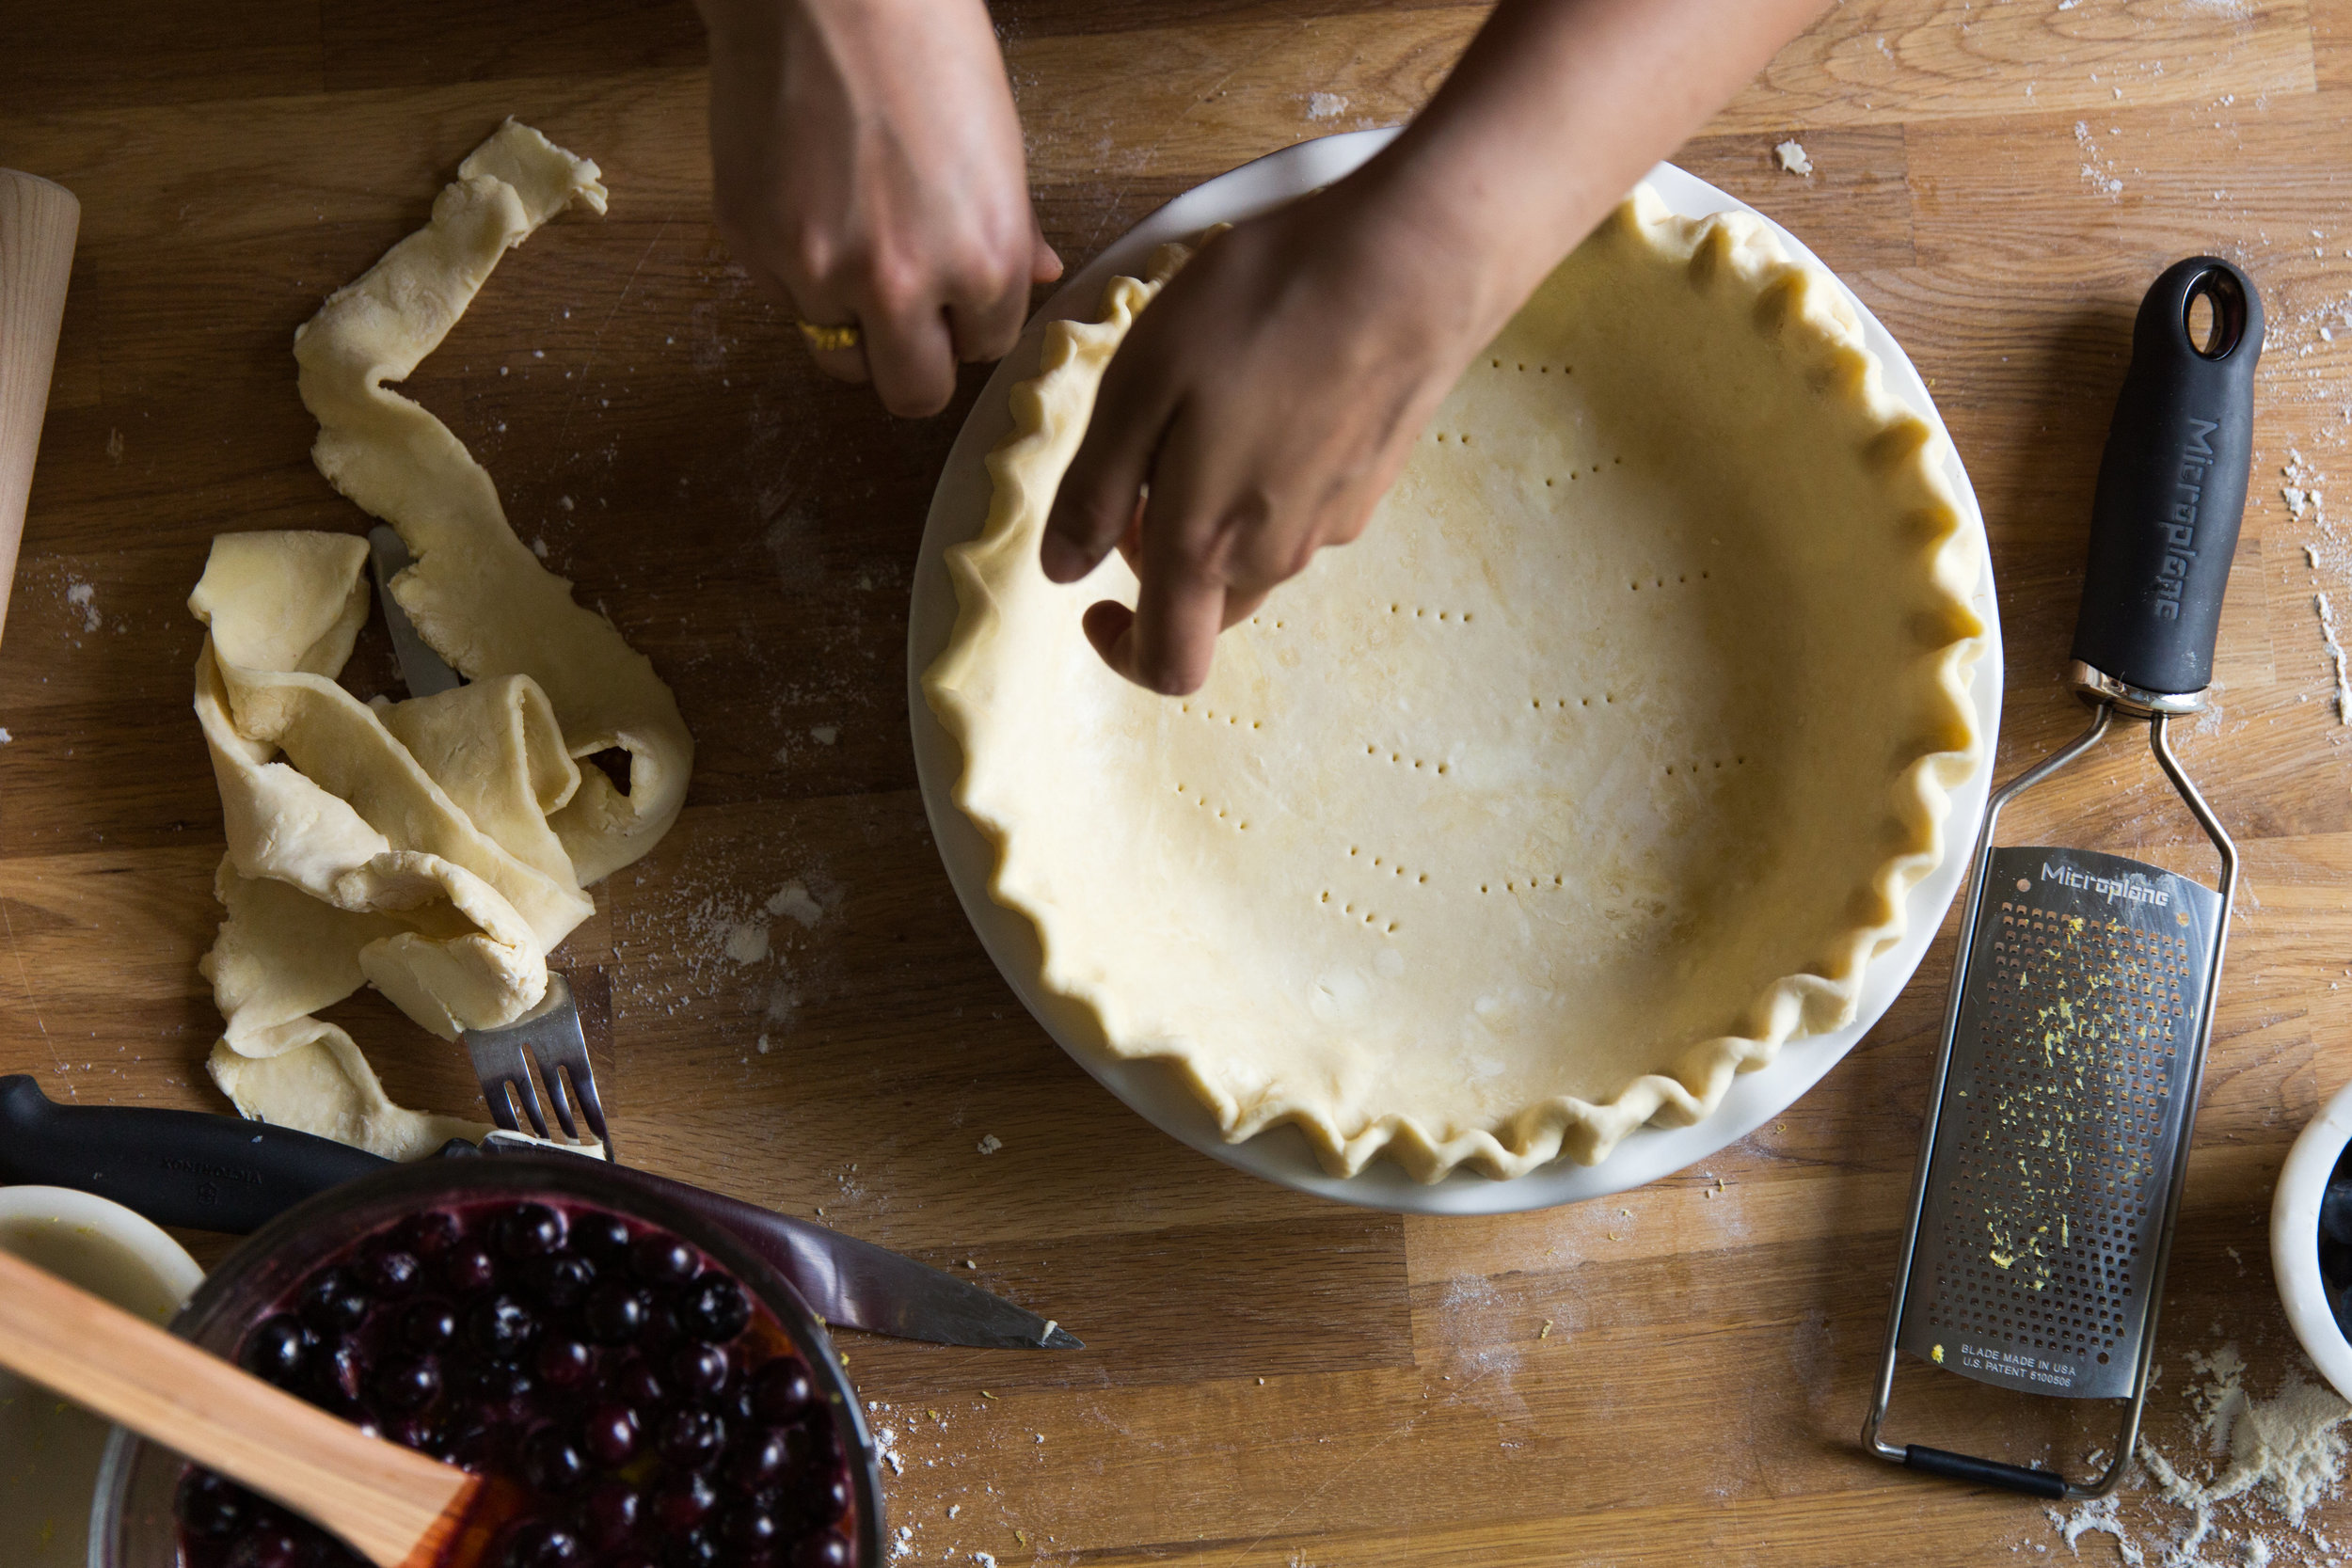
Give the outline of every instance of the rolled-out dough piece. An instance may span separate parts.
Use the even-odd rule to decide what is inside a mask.
[[[1100,322],[1054,325],[1037,376],[1013,391],[1014,432],[989,459],[996,492],[980,537],[947,553],[961,610],[949,648],[925,676],[928,699],[965,755],[955,799],[997,848],[992,895],[1036,925],[1045,990],[1076,1003],[1107,1052],[1174,1066],[1234,1141],[1295,1123],[1337,1175],[1386,1156],[1426,1181],[1462,1166],[1510,1178],[1559,1157],[1597,1163],[1645,1121],[1691,1124],[1789,1040],[1849,1022],[1869,958],[1900,937],[1906,891],[1941,860],[1947,793],[1982,760],[1967,681],[1984,629],[1968,604],[1982,546],[1947,489],[1931,429],[1890,395],[1834,279],[1788,259],[1761,223],[1739,214],[1685,221],[1642,190],[1560,267],[1450,392],[1363,539],[1316,561],[1220,641],[1211,681],[1190,699],[1157,698],[1110,674],[1082,634],[1085,606],[1135,589],[1117,555],[1084,584],[1054,586],[1037,566],[1039,533],[1107,362],[1155,283],[1114,281]]]
[[[459,176],[436,200],[431,225],[399,243],[359,279],[337,293],[295,336],[301,396],[322,426],[312,452],[317,467],[345,497],[393,525],[416,558],[391,588],[424,641],[469,680],[529,674],[545,693],[574,758],[619,747],[631,758],[626,795],[592,768],[551,820],[580,882],[591,884],[643,855],[674,821],[684,799],[693,748],[671,690],[604,617],[573,602],[568,581],[548,571],[508,527],[491,478],[437,417],[383,386],[405,379],[453,326],[503,253],[576,201],[602,214],[607,198],[595,165],[554,147],[537,132],[510,119],[460,166]]]
[[[545,995],[548,953],[595,909],[581,886],[643,855],[676,817],[692,751],[671,691],[604,618],[581,608],[510,531],[488,477],[439,420],[380,385],[405,377],[447,333],[502,253],[572,202],[605,207],[595,167],[510,119],[467,160],[436,204],[433,221],[330,300],[295,339],[302,396],[322,422],[313,456],[330,483],[400,531],[417,561],[392,586],[425,641],[471,681],[435,697],[362,705],[335,683],[369,610],[364,538],[312,532],[246,533],[218,538],[189,607],[210,630],[198,665],[196,706],[222,796],[228,851],[215,879],[226,918],[201,966],[226,1022],[209,1069],[242,1112],[407,1159],[485,1128],[395,1107],[347,1033],[313,1014],[372,983],[414,1022],[444,1038],[513,1021]],[[631,756],[628,793],[572,759],[616,746]]]

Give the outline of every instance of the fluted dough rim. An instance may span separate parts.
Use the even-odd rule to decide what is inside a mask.
[[[1849,901],[1852,923],[1821,944],[1825,961],[1771,982],[1745,1014],[1741,1032],[1693,1042],[1664,1070],[1641,1074],[1607,1102],[1562,1095],[1534,1101],[1485,1127],[1442,1135],[1410,1112],[1391,1111],[1344,1126],[1324,1102],[1272,1095],[1246,1104],[1202,1075],[1188,1050],[1134,1037],[1114,977],[1076,972],[1059,958],[1052,901],[1035,895],[1024,872],[1018,804],[983,799],[975,760],[990,742],[989,712],[969,689],[1001,637],[1006,586],[1014,573],[1034,572],[1038,536],[1062,471],[1090,412],[1094,385],[1136,315],[1185,258],[1183,246],[1162,247],[1144,279],[1114,278],[1098,321],[1055,323],[1046,332],[1039,373],[1011,389],[1012,429],[986,460],[995,491],[980,536],[945,552],[960,608],[951,639],[921,680],[927,701],[964,758],[951,796],[993,847],[990,895],[1032,923],[1044,956],[1040,985],[1081,1008],[1112,1055],[1165,1063],[1216,1116],[1225,1140],[1237,1144],[1283,1124],[1299,1127],[1329,1173],[1351,1177],[1383,1156],[1427,1183],[1464,1166],[1496,1178],[1518,1177],[1562,1157],[1593,1165],[1645,1122],[1691,1126],[1718,1108],[1735,1075],[1771,1064],[1784,1043],[1851,1023],[1868,963],[1905,935],[1908,893],[1943,862],[1951,793],[1982,766],[1987,746],[1968,688],[1972,668],[1987,648],[1986,628],[1971,605],[1983,553],[1980,527],[1957,502],[1944,471],[1942,436],[1883,385],[1883,371],[1838,284],[1816,264],[1789,259],[1765,223],[1741,212],[1680,218],[1643,186],[1603,226],[1687,274],[1694,288],[1742,290],[1756,330],[1790,347],[1815,388],[1848,401],[1873,431],[1859,460],[1920,499],[1908,515],[1919,573],[1931,596],[1934,642],[1920,656],[1923,697],[1911,733],[1922,737],[1889,784],[1889,808],[1902,833]]]

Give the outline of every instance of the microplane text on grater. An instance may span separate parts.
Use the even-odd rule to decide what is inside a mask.
[[[2069,681],[2094,711],[2084,734],[1991,796],[1979,829],[1874,1399],[1861,1435],[1872,1452],[1918,1471],[2051,1498],[2104,1497],[2130,1465],[2148,1389],[2162,1285],[2182,1189],[2237,872],[2237,851],[2171,751],[2169,720],[2202,709],[2250,463],[2252,380],[2263,340],[2263,307],[2250,278],[2225,260],[2200,256],[2168,268],[2147,293],[2135,323],[2132,357],[2103,453]],[[2054,846],[1994,847],[2003,808],[2098,745],[2119,715],[2148,722],[2152,752],[2220,857],[2218,887],[2109,853]],[[1983,1383],[2052,1397],[2127,1401],[2108,1467],[2093,1480],[1884,1438],[1899,1354]]]

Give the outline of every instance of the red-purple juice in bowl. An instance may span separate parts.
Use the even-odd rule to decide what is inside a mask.
[[[499,1568],[845,1568],[859,1560],[854,1481],[832,1410],[783,1323],[739,1278],[699,1247],[660,1226],[570,1196],[455,1196],[361,1233],[310,1267],[246,1325],[234,1354],[246,1370],[390,1440],[510,1484],[523,1500],[485,1560]],[[198,1467],[179,1480],[173,1506],[184,1568],[366,1568],[362,1559],[288,1512]]]

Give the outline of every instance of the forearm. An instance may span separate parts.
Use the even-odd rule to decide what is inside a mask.
[[[1594,227],[1652,165],[1696,131],[1820,11],[1827,0],[1502,0],[1444,86],[1412,124],[1359,176],[1374,209],[1460,262],[1461,306],[1481,341],[1506,320],[1547,272]]]

